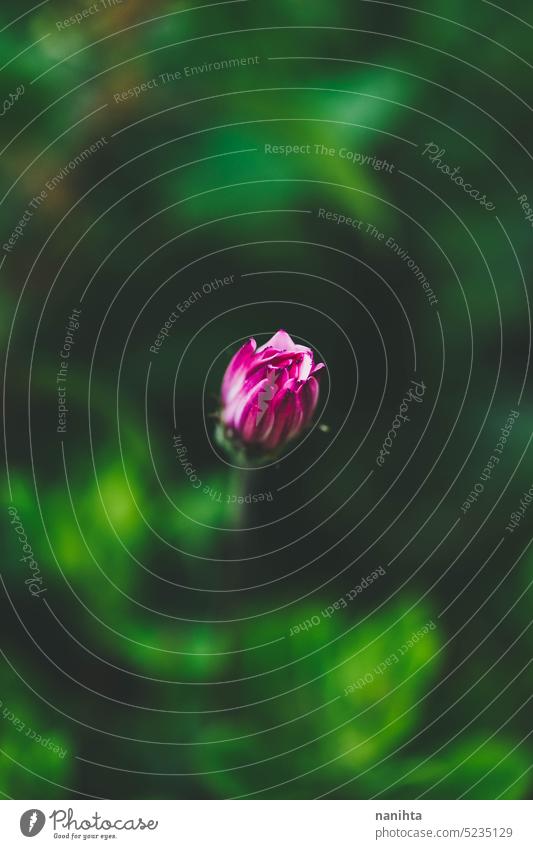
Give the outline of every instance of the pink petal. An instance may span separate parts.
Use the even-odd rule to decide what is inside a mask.
[[[257,368],[267,365],[273,365],[279,367],[283,367],[291,364],[294,360],[294,355],[290,353],[277,351],[273,349],[265,349],[263,353],[256,352],[250,365],[251,370]]]
[[[272,348],[280,352],[299,353],[309,352],[309,348],[296,344],[285,330],[279,330],[273,337],[257,350],[257,353],[261,353],[268,348]]]
[[[302,355],[300,363],[299,362],[298,376],[300,380],[306,380],[311,373],[313,366],[314,359],[312,352],[309,351]]]
[[[308,424],[312,417],[317,405],[319,396],[319,385],[317,379],[311,376],[302,386],[299,393],[301,401],[303,413],[303,421],[304,425]]]
[[[298,435],[302,429],[305,423],[304,418],[304,408],[302,402],[301,393],[297,391],[294,395],[293,401],[294,407],[292,422],[290,427],[286,435],[286,439],[288,440],[292,439]]]
[[[258,384],[257,391],[249,395],[250,403],[243,411],[240,423],[240,435],[244,442],[258,443],[265,442],[269,436],[276,419],[277,401],[283,394],[282,388],[287,381],[288,375],[286,370],[280,370],[273,368],[269,368],[267,377]]]
[[[224,412],[224,417],[228,416],[227,423],[232,425],[243,437],[243,428],[247,422],[249,431],[251,426],[248,420],[251,412],[253,414],[252,419],[255,426],[255,418],[259,409],[257,401],[257,396],[269,382],[266,378],[258,383],[254,383],[247,393],[240,393],[233,403]]]
[[[293,426],[296,405],[295,404],[296,382],[294,379],[288,379],[276,397],[273,410],[274,423],[265,444],[269,450],[277,448],[284,443]]]
[[[231,360],[224,375],[221,392],[223,403],[226,403],[229,399],[233,397],[238,390],[239,382],[244,376],[248,365],[252,359],[257,346],[255,339],[251,338],[238,350]]]

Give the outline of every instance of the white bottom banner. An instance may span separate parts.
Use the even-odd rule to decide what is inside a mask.
[[[80,844],[143,847],[169,847],[239,849],[283,849],[302,846],[306,849],[331,849],[337,845],[343,849],[365,849],[370,846],[441,847],[453,846],[474,847],[493,846],[502,849],[533,849],[532,803],[524,801],[283,801],[36,801],[4,801],[0,803],[0,843],[1,847],[28,846],[28,841],[35,838],[34,847],[57,846],[69,841]]]

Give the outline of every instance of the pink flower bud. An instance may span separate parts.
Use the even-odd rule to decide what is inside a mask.
[[[313,352],[307,347],[295,344],[287,332],[280,330],[259,349],[255,340],[251,339],[242,346],[233,357],[226,370],[222,384],[222,402],[221,421],[224,427],[224,440],[238,441],[244,449],[251,448],[264,454],[276,454],[291,440],[298,436],[311,421],[319,396],[318,372],[325,367],[323,363],[315,364]]]

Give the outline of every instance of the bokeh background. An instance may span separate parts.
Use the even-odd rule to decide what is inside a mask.
[[[110,4],[53,1],[2,5],[0,17],[2,69],[0,331],[4,345],[4,517],[1,528],[0,790],[5,798],[527,798],[531,790],[531,516],[527,501],[516,527],[506,528],[532,482],[529,290],[533,257],[533,234],[519,196],[533,194],[530,141],[533,20],[528,2],[425,2],[412,5],[354,0],[193,3],[128,0]],[[252,335],[261,343],[282,326],[327,364],[316,425],[284,460],[255,472],[232,469],[213,441],[220,380],[233,351]],[[81,310],[68,362],[66,433],[58,433],[57,375],[72,310]],[[413,378],[426,386],[422,403],[413,403],[382,468],[375,460]],[[512,410],[519,414],[482,492],[465,512],[461,508],[483,473]],[[11,508],[15,508],[39,569],[41,593],[32,595]],[[486,209],[423,152],[430,145],[495,207]],[[173,443],[179,433],[201,487],[187,479]],[[183,310],[155,352],[150,349],[178,303]],[[409,258],[423,273],[438,300],[431,304]],[[320,209],[355,219],[356,227],[324,219]],[[12,246],[7,242],[27,210],[32,211]],[[344,606],[337,601],[359,585],[355,598]],[[360,582],[380,568],[383,574],[363,588]],[[246,495],[272,495],[248,504]]]

